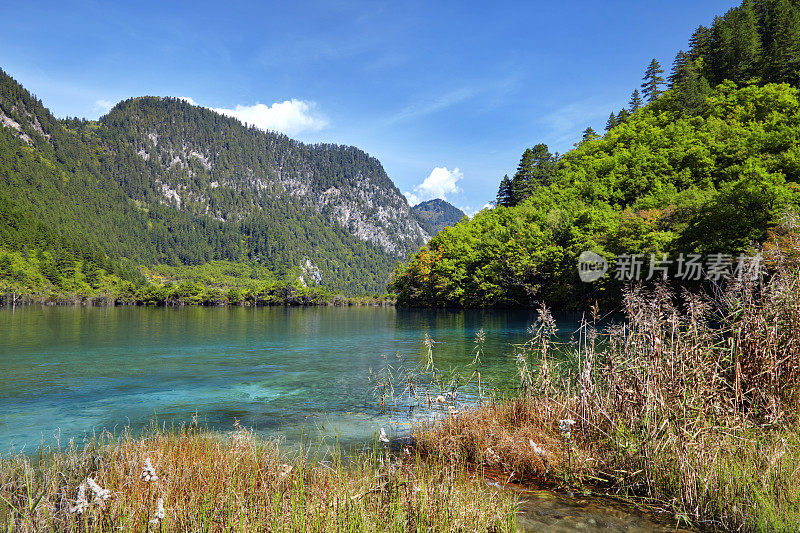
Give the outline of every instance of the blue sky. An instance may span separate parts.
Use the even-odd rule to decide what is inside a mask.
[[[740,2],[716,0],[620,1],[436,2],[419,2],[137,2],[12,2],[3,7],[5,21],[0,37],[0,66],[41,99],[58,116],[98,117],[119,100],[140,95],[176,95],[267,128],[278,129],[306,142],[330,142],[354,145],[379,158],[399,189],[420,199],[441,196],[471,213],[493,199],[502,174],[513,173],[523,149],[542,141],[558,152],[569,150],[588,124],[601,131],[610,112],[625,106],[651,58],[656,57],[668,69],[676,52],[685,47],[691,31]]]

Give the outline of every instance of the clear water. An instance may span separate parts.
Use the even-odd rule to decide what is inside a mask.
[[[0,309],[0,452],[36,449],[42,442],[52,444],[57,436],[64,442],[106,429],[119,432],[123,427],[141,428],[155,419],[168,425],[186,423],[197,413],[201,421],[213,429],[231,430],[235,420],[264,434],[284,436],[290,446],[302,439],[338,438],[343,444],[371,440],[380,426],[395,422],[371,393],[370,370],[383,368],[387,362],[412,366],[425,363],[424,336],[426,332],[437,342],[433,353],[438,368],[462,367],[472,361],[475,332],[482,327],[486,333],[483,384],[503,390],[514,386],[513,344],[525,342],[527,329],[537,315],[527,311],[424,311],[387,308],[153,308],[131,307],[104,308],[32,307]],[[565,318],[560,324],[564,332],[574,331],[578,324]]]
[[[422,343],[426,332],[435,340],[434,357],[439,369],[463,368],[474,359],[474,334],[483,327],[486,337],[482,371],[483,385],[501,394],[515,387],[514,345],[524,342],[537,313],[525,311],[427,311],[386,308],[101,308],[25,307],[0,310],[0,456],[10,451],[35,451],[40,444],[66,443],[71,437],[80,440],[105,429],[119,433],[126,425],[136,430],[150,424],[154,418],[167,425],[189,423],[195,414],[212,429],[232,430],[235,420],[268,436],[283,436],[290,447],[304,441],[353,445],[371,441],[382,426],[396,435],[402,433],[410,417],[431,413],[387,411],[372,392],[371,372],[387,365],[424,366],[427,350]],[[664,531],[676,529],[609,499],[570,497],[545,491],[520,492],[520,527],[525,531]],[[578,328],[578,317],[556,317],[564,341]]]

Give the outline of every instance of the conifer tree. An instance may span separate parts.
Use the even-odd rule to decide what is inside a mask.
[[[756,75],[761,51],[761,44],[757,25],[757,21],[752,2],[745,0],[741,6],[730,10],[723,17],[716,17],[711,29],[711,36],[706,59],[708,76],[716,84],[728,79],[741,83]]]
[[[689,55],[682,50],[679,50],[673,62],[671,72],[668,78],[668,87],[671,89],[680,84],[686,77],[687,73],[686,71],[688,62],[690,61]]]
[[[513,205],[513,194],[512,183],[507,174],[503,179],[501,180],[496,199],[496,205],[499,206],[508,207]]]
[[[745,0],[739,8],[734,9],[729,15],[732,19],[732,24],[734,29],[730,45],[729,60],[730,76],[734,81],[743,82],[758,75],[758,67],[760,63],[762,51],[757,18],[752,0]]]
[[[652,59],[652,60],[646,71],[644,78],[643,76],[642,93],[643,95],[649,103],[655,101],[661,93],[660,87],[665,83],[665,79],[661,76],[664,72],[660,64],[656,59]]]
[[[701,57],[705,57],[709,54],[711,33],[709,29],[701,25],[694,31],[689,40],[689,50],[687,54],[690,59],[695,60]]]
[[[631,114],[634,113],[642,107],[643,103],[638,89],[635,89],[631,96],[629,103],[629,111]]]
[[[588,126],[582,133],[582,137],[581,144],[592,140],[598,139],[600,137],[592,127]]]
[[[618,112],[616,121],[618,126],[619,125],[625,123],[630,116],[630,114],[628,110],[624,108],[623,108]]]
[[[511,182],[512,186],[512,205],[517,205],[532,194],[532,192],[536,187],[549,184],[553,175],[555,164],[555,157],[550,153],[546,144],[540,143],[531,148],[526,149],[521,159],[516,172]]]
[[[774,0],[771,4],[771,11],[765,34],[765,39],[768,43],[765,47],[765,59],[764,63],[765,77],[767,81],[778,82],[798,83],[800,79],[800,6],[790,0]]]
[[[614,128],[617,124],[617,120],[615,115],[612,111],[606,123],[605,130],[607,132]]]

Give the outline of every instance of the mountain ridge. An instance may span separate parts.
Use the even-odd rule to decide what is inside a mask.
[[[318,271],[321,284],[349,295],[382,292],[393,265],[423,244],[428,237],[378,160],[355,147],[329,144],[308,145],[283,135],[246,126],[237,120],[172,97],[135,97],[120,102],[96,122],[74,118],[56,119],[43,103],[0,69],[0,246],[14,250],[47,249],[70,265],[79,255],[106,255],[116,263],[124,259],[139,265],[172,264],[198,265],[213,260],[244,261],[266,266],[277,274],[300,274],[304,268]]]
[[[437,234],[447,227],[453,226],[459,222],[466,216],[464,212],[445,200],[438,198],[422,202],[413,206],[412,210],[422,222],[427,231],[433,236]]]

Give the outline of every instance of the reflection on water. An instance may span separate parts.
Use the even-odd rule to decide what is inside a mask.
[[[81,308],[27,307],[0,311],[0,451],[32,449],[60,432],[62,442],[103,428],[118,431],[126,425],[138,429],[157,416],[159,423],[180,424],[190,420],[195,411],[212,428],[230,430],[235,420],[266,435],[284,435],[290,445],[304,438],[336,437],[346,444],[372,439],[378,427],[391,423],[370,392],[370,369],[378,369],[401,353],[405,365],[424,363],[426,351],[421,342],[426,332],[437,341],[434,354],[438,368],[462,367],[473,360],[474,333],[482,327],[486,332],[483,383],[501,390],[514,386],[513,343],[522,343],[536,314],[528,311],[420,311],[385,308],[130,308]],[[563,319],[563,331],[574,331],[576,322]]]

